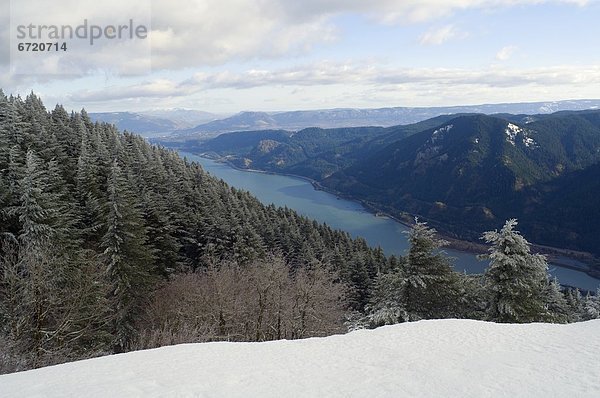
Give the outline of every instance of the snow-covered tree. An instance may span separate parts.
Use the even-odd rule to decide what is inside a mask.
[[[557,278],[554,278],[549,284],[546,289],[545,301],[547,310],[548,311],[547,318],[549,321],[557,323],[564,323],[568,322],[570,309],[564,294],[561,291]]]
[[[134,325],[136,317],[141,311],[144,297],[148,295],[152,280],[152,270],[153,258],[151,249],[146,244],[146,233],[141,214],[135,197],[116,159],[112,166],[110,178],[108,184],[107,218],[105,232],[101,244],[104,251],[103,255],[106,264],[108,277],[112,286],[112,300],[114,311],[114,326],[115,350],[120,351],[127,349],[134,331]]]
[[[544,298],[548,282],[546,258],[541,254],[531,254],[529,242],[515,229],[518,220],[512,219],[507,221],[500,231],[489,231],[484,233],[483,239],[492,245],[486,257],[491,261],[485,273],[485,277],[489,293],[488,319],[498,322],[515,323],[523,323],[539,321],[543,321],[546,313]]]
[[[437,238],[435,229],[428,227],[426,223],[417,221],[411,229],[408,238],[410,246],[404,269],[405,286],[403,296],[406,311],[410,320],[441,318],[454,316],[454,309],[458,287],[459,275],[453,270],[448,257],[443,254],[440,249],[448,243],[447,241]]]
[[[584,318],[585,310],[585,305],[583,297],[578,289],[568,289],[566,293],[566,298],[568,309],[568,322],[576,322],[580,321]]]
[[[443,318],[457,316],[461,286],[460,275],[453,270],[449,260],[440,250],[447,242],[436,237],[436,229],[429,228],[426,223],[417,221],[409,233],[409,252],[401,267],[392,269],[386,273],[380,273],[376,279],[370,300],[366,308],[367,316],[361,321],[372,327],[422,319]]]
[[[387,273],[381,273],[375,280],[369,304],[365,307],[367,315],[359,321],[364,325],[371,328],[404,322],[410,320],[405,308],[404,294],[406,282],[400,269]]]
[[[12,370],[18,370],[41,366],[97,353],[97,348],[104,343],[102,327],[106,313],[104,303],[105,290],[101,283],[95,255],[80,248],[77,234],[73,227],[74,214],[69,210],[72,204],[67,195],[67,189],[56,162],[51,161],[44,165],[39,157],[30,150],[26,155],[23,177],[15,183],[19,194],[16,205],[8,208],[6,213],[15,215],[21,227],[17,234],[7,233],[0,243],[0,331],[5,337],[4,355],[14,356],[19,359],[10,361]]]
[[[587,320],[596,319],[600,319],[600,287],[595,295],[588,293],[586,296],[584,304],[584,318]]]

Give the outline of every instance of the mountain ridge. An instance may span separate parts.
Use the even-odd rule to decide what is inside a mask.
[[[559,208],[551,209],[545,207],[546,202],[555,206],[560,195],[567,196],[569,176],[586,169],[600,161],[600,110],[560,112],[548,115],[485,115],[481,114],[445,115],[415,124],[383,128],[379,127],[339,129],[305,129],[295,133],[278,132],[286,139],[278,139],[273,132],[227,133],[205,143],[197,143],[193,140],[181,142],[182,147],[201,153],[207,148],[239,167],[301,175],[315,180],[319,185],[348,197],[360,200],[402,219],[418,215],[457,239],[476,240],[484,230],[497,228],[504,218],[521,217],[523,230],[538,244],[559,243],[561,238],[544,231],[543,213],[560,214]],[[566,239],[563,248],[599,253],[600,241],[592,237],[592,227],[584,236],[577,234],[571,222],[568,231],[554,228],[555,234],[566,233],[572,238]],[[578,180],[593,178],[596,174],[591,172],[579,174]],[[582,192],[578,200],[585,201],[594,194]],[[233,144],[225,149],[214,147],[216,142]],[[237,139],[245,143],[243,149],[234,145]]]
[[[183,137],[197,134],[220,133],[247,130],[268,129],[299,130],[310,127],[333,128],[368,126],[390,127],[395,125],[415,123],[442,115],[462,113],[480,113],[489,114],[500,113],[523,114],[544,114],[551,113],[561,110],[580,110],[600,107],[600,100],[566,100],[557,101],[522,103],[509,103],[438,107],[396,107],[374,108],[342,108],[292,111],[266,112],[244,111],[230,117],[199,125],[192,128],[176,132],[176,136]]]

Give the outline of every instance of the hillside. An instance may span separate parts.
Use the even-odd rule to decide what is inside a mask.
[[[346,303],[338,294],[339,306],[361,308],[365,305],[369,286],[377,270],[397,263],[397,259],[387,258],[378,250],[369,248],[363,239],[352,239],[349,235],[303,217],[292,210],[263,205],[247,192],[236,190],[206,173],[199,165],[180,158],[175,152],[148,144],[142,137],[118,131],[113,125],[92,122],[86,112],[68,114],[61,105],[48,112],[39,98],[31,95],[24,99],[5,96],[0,90],[0,373],[132,349],[148,331],[172,324],[174,317],[164,317],[166,325],[146,324],[160,317],[149,314],[153,298],[177,276],[206,270],[212,266],[259,270],[265,265],[279,265],[282,289],[288,287],[292,274],[335,271],[337,287],[343,280],[354,288]],[[218,324],[214,331],[206,325],[199,326],[196,313],[187,326],[197,329],[194,337],[186,336],[185,341],[225,339],[263,340],[324,330],[321,326],[291,331],[294,315],[290,312],[290,325],[283,324],[281,315],[275,330],[264,315],[265,298],[261,297],[261,312],[255,327],[248,321],[240,325],[234,315],[206,316],[207,324]],[[242,275],[256,286],[259,275]],[[341,317],[333,320],[334,329],[343,328]],[[248,284],[237,281],[241,289]]]
[[[305,176],[315,180],[323,187],[358,200],[402,218],[410,219],[417,214],[448,234],[461,239],[477,240],[483,231],[496,228],[507,218],[516,217],[522,220],[522,228],[536,243],[600,253],[600,230],[576,209],[587,208],[597,191],[594,169],[585,171],[600,161],[600,110],[524,115],[503,114],[494,116],[479,114],[445,115],[414,124],[382,128],[326,129],[306,129],[279,137],[262,132],[224,134],[203,144],[192,140],[177,146],[200,153],[216,152],[237,166]],[[565,207],[574,209],[566,218],[561,211]],[[580,188],[573,189],[572,179],[577,179]],[[555,215],[552,219],[546,218],[547,213]]]
[[[462,232],[463,236],[473,239],[484,229],[493,227],[496,221],[524,214],[522,203],[528,201],[529,189],[534,185],[589,166],[600,160],[600,124],[593,121],[598,112],[582,114],[555,115],[536,122],[518,125],[500,118],[481,115],[458,117],[434,128],[426,130],[390,145],[324,181],[324,185],[386,207],[422,216],[437,221],[441,225],[450,224],[453,232],[474,230],[472,235]],[[544,201],[536,206],[546,206]]]
[[[506,218],[517,217],[522,219],[522,229],[537,243],[599,252],[598,230],[584,237],[564,238],[580,231],[591,231],[584,220],[567,223],[570,227],[562,227],[558,219],[548,219],[544,215],[560,213],[564,202],[550,199],[550,190],[554,198],[569,197],[571,206],[579,208],[587,206],[591,194],[579,195],[568,183],[572,178],[571,174],[592,166],[600,160],[600,111],[560,113],[542,117],[537,121],[519,125],[500,118],[481,115],[462,116],[394,143],[320,182],[325,186],[378,205],[397,215],[403,212],[421,215],[443,229],[465,239],[477,239],[483,230],[494,228]],[[579,174],[578,181],[593,190],[594,172]],[[543,224],[553,232],[541,232]]]
[[[401,396],[422,397],[596,397],[600,395],[600,344],[597,338],[600,328],[599,320],[568,325],[534,324],[498,324],[465,320],[443,320],[439,321],[423,321],[354,332],[348,334],[303,340],[260,343],[213,343],[180,345],[65,364],[19,373],[0,376],[0,395],[13,398],[38,396],[51,397],[77,396],[100,397],[131,396],[157,397],[162,396],[251,397],[397,397]]]
[[[221,134],[217,137],[208,140],[189,137],[180,137],[174,136],[157,138],[152,141],[171,148],[175,148],[190,152],[203,153],[207,155],[226,156],[234,164],[240,167],[250,167],[272,171],[299,174],[319,180],[345,168],[386,146],[428,128],[434,127],[457,116],[455,115],[443,115],[414,124],[389,127],[359,127],[326,129],[320,128],[308,128],[295,132],[280,130],[241,131]]]
[[[137,133],[145,135],[149,135],[171,131],[177,129],[177,124],[170,120],[165,118],[154,117],[130,112],[108,112],[104,113],[93,113],[89,114],[90,119],[94,121],[103,122],[115,125],[119,129]]]

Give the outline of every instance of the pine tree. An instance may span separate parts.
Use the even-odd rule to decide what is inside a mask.
[[[401,270],[395,270],[388,273],[381,273],[375,280],[369,303],[365,308],[366,316],[361,322],[370,328],[400,323],[410,320],[409,314],[407,312],[405,306],[405,294],[406,281]]]
[[[404,270],[405,285],[404,292],[404,304],[409,320],[414,320],[449,317],[454,314],[458,288],[458,275],[453,271],[449,259],[440,252],[440,248],[448,243],[444,240],[437,238],[435,229],[429,228],[426,223],[417,221],[409,233],[409,249]]]
[[[514,229],[517,224],[515,218],[507,221],[500,231],[491,231],[484,233],[483,238],[486,242],[492,244],[486,257],[490,259],[490,264],[485,273],[485,277],[489,293],[488,319],[496,322],[515,323],[523,323],[539,321],[543,321],[546,311],[544,303],[545,292],[548,285],[547,268],[547,263],[544,256],[531,253],[529,242]]]
[[[56,203],[50,203],[50,196],[48,192],[47,172],[42,168],[40,159],[31,151],[27,151],[23,178],[18,182],[18,191],[20,192],[19,205],[8,209],[7,213],[10,215],[17,215],[19,222],[22,227],[19,237],[19,241],[28,251],[35,252],[39,249],[46,246],[56,231],[50,220],[57,216]]]
[[[585,299],[584,306],[584,319],[587,320],[596,319],[600,319],[600,287],[594,296],[588,292]]]
[[[40,159],[31,151],[27,152],[23,178],[17,183],[19,194],[18,205],[8,208],[7,214],[17,216],[21,228],[15,241],[16,245],[12,250],[16,255],[12,264],[5,264],[13,277],[6,279],[10,284],[7,289],[13,292],[15,301],[7,316],[9,325],[9,332],[19,343],[19,350],[31,354],[30,362],[34,367],[40,365],[46,346],[43,330],[50,329],[50,312],[54,305],[56,296],[52,290],[55,285],[60,269],[52,269],[53,265],[48,259],[56,229],[52,222],[56,212],[55,203],[51,203],[48,188],[47,174],[41,166]]]
[[[362,309],[369,299],[371,285],[376,273],[401,267],[403,259],[386,259],[381,250],[374,252],[365,242],[301,216],[289,209],[264,206],[247,192],[234,189],[208,175],[199,165],[180,159],[176,152],[150,145],[140,137],[117,131],[113,126],[91,122],[85,112],[68,114],[60,105],[48,114],[36,95],[8,98],[0,92],[0,238],[0,298],[0,349],[4,341],[16,342],[15,360],[25,368],[91,356],[101,352],[128,350],[137,333],[136,326],[152,290],[156,275],[162,275],[167,282],[177,271],[200,268],[216,257],[223,261],[237,260],[241,268],[261,261],[271,252],[279,253],[294,273],[303,267],[305,272],[302,314],[319,314],[312,306],[328,295],[317,293],[307,304],[306,293],[315,289],[319,268],[331,263],[335,281],[353,285],[354,308]],[[292,320],[273,333],[271,322],[262,322],[264,336],[287,336]],[[294,334],[303,336],[317,318],[307,315]],[[287,295],[278,293],[277,303],[284,307]]]
[[[547,314],[547,318],[550,322],[561,323],[566,323],[569,318],[569,307],[566,299],[560,288],[557,278],[555,278],[547,285],[545,296],[545,302],[548,313]]]
[[[566,294],[566,298],[568,309],[568,322],[579,322],[584,318],[585,314],[585,304],[581,295],[580,291],[577,289],[568,289]]]
[[[69,209],[70,200],[56,163],[50,160],[46,170],[36,155],[29,151],[26,157],[24,176],[18,184],[20,195],[18,205],[8,211],[17,215],[22,226],[16,239],[2,241],[1,251],[6,254],[1,260],[0,269],[4,270],[2,281],[2,318],[4,318],[5,332],[11,342],[10,350],[19,354],[21,363],[15,366],[36,367],[96,353],[103,341],[98,333],[102,323],[99,319],[105,314],[101,301],[102,287],[98,273],[94,272],[95,262],[85,258],[78,249],[77,236],[72,227],[74,223],[73,216]]]
[[[112,165],[110,177],[108,183],[107,220],[101,246],[104,250],[103,253],[108,276],[112,287],[111,298],[114,311],[114,323],[113,330],[115,351],[120,352],[126,350],[129,346],[134,334],[136,317],[140,314],[144,299],[148,294],[152,285],[152,271],[153,258],[151,250],[146,244],[146,231],[136,198],[130,190],[127,179],[124,175],[116,159]]]

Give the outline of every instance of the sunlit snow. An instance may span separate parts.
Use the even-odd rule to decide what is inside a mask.
[[[540,324],[497,324],[468,320],[439,320],[416,322],[328,337],[303,340],[259,343],[213,343],[181,345],[111,356],[0,376],[0,397],[279,397],[582,397],[600,397],[600,320],[566,325]]]

